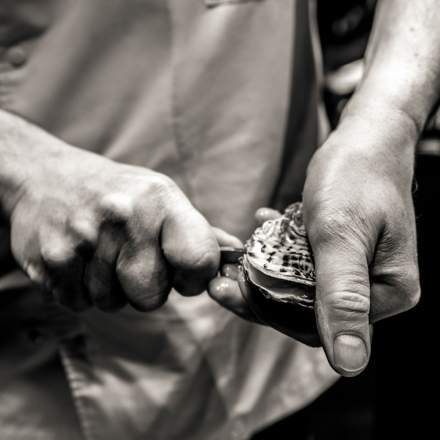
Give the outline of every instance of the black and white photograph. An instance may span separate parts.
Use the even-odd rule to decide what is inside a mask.
[[[438,339],[440,261],[440,0],[0,0],[0,440],[423,440],[437,437]]]

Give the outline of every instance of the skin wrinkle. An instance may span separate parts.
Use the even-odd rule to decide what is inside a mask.
[[[374,251],[370,248],[371,242],[371,238],[374,233],[374,229],[370,225],[367,220],[368,216],[360,216],[356,208],[345,208],[345,212],[340,210],[334,213],[325,212],[325,207],[321,212],[320,217],[315,217],[311,225],[316,225],[310,229],[310,239],[312,246],[320,252],[326,252],[329,247],[339,247],[342,252],[349,253],[357,249],[358,252],[364,252],[364,248],[370,262]]]
[[[338,319],[338,323],[343,325],[344,319],[347,323],[352,322],[354,315],[361,315],[368,316],[370,311],[370,302],[369,293],[370,285],[364,293],[357,291],[343,290],[339,290],[336,292],[327,292],[325,296],[325,304],[331,307],[332,314],[336,315],[340,315],[340,319]]]
[[[139,311],[151,311],[165,303],[171,288],[168,283],[168,278],[164,272],[163,264],[158,263],[158,259],[154,259],[154,264],[147,275],[136,267],[137,264],[144,268],[144,258],[139,262],[134,263],[132,258],[125,256],[124,251],[128,246],[124,246],[118,256],[116,267],[116,271],[118,279],[126,292],[133,292],[128,299],[129,303]],[[148,285],[148,289],[144,288]]]

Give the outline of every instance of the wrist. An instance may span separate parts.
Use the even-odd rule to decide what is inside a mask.
[[[367,96],[370,102],[382,102],[410,118],[417,127],[419,136],[422,132],[429,116],[438,102],[440,95],[440,53],[438,49],[440,44],[440,38],[437,30],[440,23],[438,14],[432,12],[436,10],[437,0],[425,0],[421,2],[402,2],[398,0],[385,0],[378,3],[373,27],[365,56],[365,75],[356,95],[362,98]]]
[[[375,98],[374,94],[359,93],[353,97],[344,110],[334,134],[350,139],[351,148],[376,152],[387,152],[401,156],[406,153],[413,155],[423,129],[421,118],[417,117],[407,109],[399,105],[387,96]]]
[[[37,174],[44,174],[44,168],[50,168],[52,159],[60,154],[60,141],[36,126],[15,115],[0,110],[0,215],[7,220],[11,217],[14,208],[24,193],[27,187]]]
[[[353,107],[344,112],[339,125],[332,133],[322,147],[318,150],[309,166],[309,172],[318,168],[318,175],[324,174],[332,179],[338,176],[352,176],[353,180],[358,180],[364,182],[368,180],[370,184],[376,185],[381,182],[396,185],[405,190],[411,189],[415,157],[415,150],[418,138],[418,131],[411,120],[399,111],[384,105],[370,105],[357,108]]]
[[[23,135],[21,123],[18,118],[3,111],[0,111],[0,212],[3,218],[8,220],[15,204],[15,200],[19,198],[20,189],[23,185],[25,178],[25,162],[26,160]]]

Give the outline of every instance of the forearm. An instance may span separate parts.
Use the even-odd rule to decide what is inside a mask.
[[[128,302],[137,309],[147,311],[160,307],[166,300],[171,287],[185,294],[198,294],[205,290],[208,282],[218,273],[219,253],[217,241],[212,228],[173,181],[164,175],[145,168],[122,164],[70,145],[18,117],[0,112],[0,182],[1,200],[4,217],[9,221],[10,233],[3,234],[5,242],[0,244],[0,258],[10,250],[16,262],[32,281],[52,294],[55,301],[76,311],[94,305],[108,311],[122,307]]]
[[[57,185],[57,179],[68,177],[58,174],[59,163],[68,164],[74,170],[77,164],[74,160],[70,160],[71,155],[79,150],[47,132],[34,124],[16,115],[0,110],[0,217],[8,220],[23,190],[26,181],[31,187],[36,176],[43,176],[47,185]],[[77,159],[85,169],[87,158],[95,154],[87,152],[88,156]]]
[[[364,78],[343,112],[339,125],[322,147],[315,154],[309,166],[303,194],[305,224],[314,257],[316,272],[316,292],[315,309],[320,336],[329,361],[339,373],[348,376],[356,375],[366,367],[371,350],[371,324],[414,307],[420,296],[417,256],[416,231],[411,189],[416,145],[428,118],[438,99],[440,84],[440,15],[438,11],[439,2],[432,0],[384,0],[379,4],[376,20],[367,53]]]
[[[4,217],[8,217],[15,202],[14,201],[20,192],[20,188],[28,176],[28,164],[41,159],[36,157],[46,136],[51,139],[51,136],[30,123],[17,116],[4,111],[0,109],[0,211]],[[50,148],[48,144],[48,155]]]
[[[386,119],[391,112],[393,119],[400,118],[408,128],[408,134],[414,141],[418,138],[431,112],[438,101],[440,94],[440,26],[440,3],[436,0],[417,0],[409,2],[400,0],[381,0],[378,5],[375,22],[366,55],[366,66],[364,78],[343,114],[342,120],[353,117],[371,118],[377,120]]]

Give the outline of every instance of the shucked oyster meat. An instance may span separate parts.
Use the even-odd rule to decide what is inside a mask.
[[[248,287],[247,298],[257,316],[264,321],[286,333],[299,337],[309,343],[313,340],[312,345],[319,343],[316,326],[314,311],[315,289],[315,274],[313,257],[304,226],[301,203],[295,203],[287,207],[282,216],[276,219],[267,221],[260,227],[256,229],[246,244],[242,264],[243,270]]]

